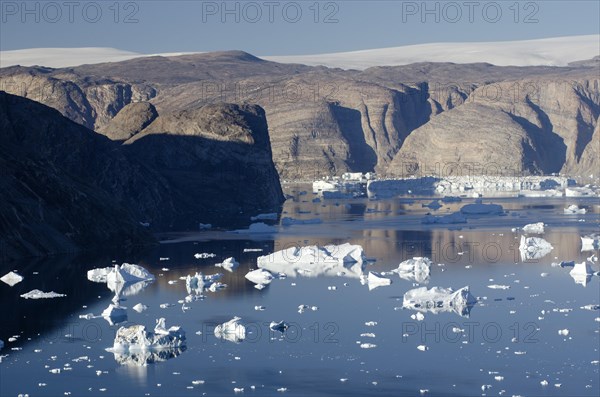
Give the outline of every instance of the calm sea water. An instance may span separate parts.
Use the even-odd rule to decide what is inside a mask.
[[[447,205],[435,212],[421,206],[431,199],[331,200],[313,203],[311,193],[300,194],[301,188],[294,188],[295,199],[286,201],[283,215],[301,219],[322,218],[323,224],[283,227],[274,235],[253,236],[214,231],[199,234],[166,236],[170,241],[137,256],[66,257],[2,265],[2,274],[14,269],[26,278],[14,287],[0,284],[2,318],[0,336],[5,343],[0,371],[0,395],[9,397],[27,393],[31,396],[157,396],[234,395],[237,387],[243,395],[374,395],[415,396],[428,389],[427,395],[458,396],[483,395],[536,395],[598,396],[600,392],[599,371],[600,311],[580,308],[600,304],[600,277],[592,276],[583,286],[569,275],[570,268],[551,265],[562,260],[581,262],[596,252],[581,252],[580,236],[599,230],[599,200],[561,198],[493,199],[508,211],[507,216],[470,219],[468,225],[426,226],[419,222],[425,213],[445,213],[473,200]],[[393,274],[391,285],[370,290],[353,277],[291,277],[274,281],[261,292],[243,277],[249,269],[256,268],[256,257],[291,246],[346,243],[360,244],[372,262],[365,271],[390,271],[412,256],[429,256],[434,262],[428,287],[460,288],[468,285],[478,301],[466,318],[454,313],[425,314],[423,322],[410,317],[416,312],[401,308],[403,293],[418,286]],[[121,303],[129,308],[127,322],[113,326],[102,318],[83,319],[78,316],[90,313],[99,315],[109,304],[113,295],[104,285],[87,281],[86,270],[110,265],[112,260],[141,264],[157,277],[157,281]],[[123,356],[107,352],[120,325],[144,324],[151,330],[159,317],[165,317],[168,325],[181,325],[187,333],[187,348],[154,356]],[[555,247],[550,254],[536,261],[522,261],[518,251],[519,233],[512,233],[510,228],[542,220],[548,225],[544,237]],[[182,276],[199,271],[208,274],[223,272],[226,289],[206,294],[206,299],[186,304],[186,310],[177,302],[187,296]],[[239,344],[215,338],[213,327],[238,315],[247,329],[246,340]],[[63,293],[68,297],[45,300],[25,300],[18,296],[33,289]],[[231,274],[213,265],[233,255],[242,265]],[[586,215],[563,215],[563,207],[574,203],[589,209]],[[268,323],[283,320],[291,325],[284,335],[269,330]],[[194,253],[216,253],[216,258],[194,259]],[[139,302],[149,306],[142,314],[130,309]],[[319,307],[298,313],[299,304]],[[509,286],[506,290],[487,288],[493,284]],[[248,248],[261,248],[263,252],[242,252]],[[367,349],[359,347],[366,342],[377,346]],[[568,328],[567,336],[557,332]],[[453,328],[465,329],[459,334]]]

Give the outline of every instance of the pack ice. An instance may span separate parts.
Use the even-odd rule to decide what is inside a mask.
[[[246,329],[245,326],[240,323],[241,317],[235,317],[227,322],[226,322],[215,327],[214,334],[217,338],[227,340],[235,343],[239,343],[245,339],[245,333]]]
[[[442,312],[454,312],[461,316],[468,317],[472,308],[478,300],[471,294],[468,285],[454,292],[451,288],[434,287],[428,290],[426,287],[422,287],[410,290],[404,294],[403,301],[403,308],[414,310],[421,312],[430,312],[436,314]]]
[[[313,277],[324,275],[329,276],[343,275],[356,278],[360,277],[363,273],[365,262],[365,257],[361,246],[347,243],[340,245],[293,247],[279,251],[269,255],[257,257],[257,264],[259,268],[264,269],[277,273],[284,273],[295,278],[298,275]]]
[[[185,331],[178,326],[173,326],[166,329],[164,317],[157,320],[154,331],[148,331],[144,325],[135,325],[127,327],[122,327],[117,330],[113,345],[110,351],[117,352],[146,351],[151,350],[179,348],[185,345],[186,341]]]
[[[393,273],[397,273],[400,278],[407,280],[425,284],[429,282],[430,274],[430,269],[432,262],[429,258],[425,257],[414,257],[411,259],[409,259],[400,263],[397,269],[392,270]]]
[[[11,271],[0,278],[0,280],[12,287],[13,286],[21,282],[24,278],[20,275],[17,273],[13,271]]]
[[[547,241],[542,238],[536,237],[529,237],[521,236],[519,248],[521,259],[523,261],[537,259],[541,258],[548,254],[553,248],[551,244]]]

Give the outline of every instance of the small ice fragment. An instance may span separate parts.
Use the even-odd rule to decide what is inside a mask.
[[[376,272],[369,272],[367,278],[367,282],[369,290],[372,290],[379,287],[384,286],[388,286],[392,283],[391,279],[386,278],[381,276],[381,274]]]
[[[502,376],[496,376],[493,378],[497,381],[503,381],[504,379],[504,377]]]
[[[364,333],[360,334],[361,337],[365,337],[374,338],[377,336],[373,333]]]
[[[168,303],[164,303],[159,305],[160,308],[164,309],[174,306],[174,304]]]
[[[522,229],[524,233],[531,234],[544,234],[544,223],[542,222],[537,222],[539,223],[529,224],[525,225]]]
[[[546,380],[542,380],[540,383],[541,385],[545,387],[546,386],[550,383]]]
[[[67,295],[63,294],[60,294],[53,291],[49,292],[45,292],[35,289],[25,294],[19,295],[23,298],[28,299],[48,299],[60,297],[64,297]]]
[[[374,321],[369,321],[364,323],[366,324],[364,325],[369,326],[376,326],[378,323]]]
[[[220,267],[230,272],[232,272],[239,267],[239,263],[232,257],[226,258],[223,262],[215,264],[216,267]]]
[[[214,331],[214,335],[218,338],[230,341],[235,343],[239,343],[245,339],[245,335],[246,329],[244,325],[240,323],[241,317],[235,317],[227,322],[226,322],[215,327]]]
[[[274,278],[274,276],[269,271],[262,269],[257,269],[246,273],[245,278],[256,284],[269,285]]]
[[[60,374],[61,370],[60,368],[56,368],[54,369],[50,369],[49,372],[55,374]]]
[[[570,331],[567,329],[563,329],[558,331],[558,334],[564,336],[568,336]]]
[[[0,281],[2,281],[11,287],[21,282],[24,278],[20,275],[17,273],[13,271],[11,271],[0,278]]]
[[[411,315],[412,320],[423,321],[425,317],[421,312],[417,312],[416,314]]]
[[[235,388],[233,389],[235,393],[242,393],[244,392],[244,388]]]
[[[586,213],[586,209],[584,208],[579,208],[577,205],[573,204],[564,209],[564,214],[584,214]]]
[[[492,285],[488,285],[488,288],[493,289],[504,289],[502,290],[510,289],[510,286],[506,285],[502,285],[494,284]]]
[[[424,352],[425,351],[430,349],[426,346],[424,345],[420,345],[416,347],[418,348],[417,349]]]
[[[245,253],[250,252],[261,252],[264,250],[261,248],[247,248],[243,249],[244,254]]]
[[[278,322],[274,322],[274,321],[270,323],[269,328],[274,331],[279,331],[277,332],[283,333],[289,328],[289,324],[283,321]]]
[[[197,259],[204,259],[216,257],[216,254],[212,253],[197,253],[193,256]]]
[[[200,385],[205,383],[205,381],[203,380],[196,380],[192,381],[192,384],[196,385]]]
[[[133,311],[134,310],[139,313],[140,313],[148,309],[148,306],[145,305],[141,303],[139,303],[132,307]]]
[[[267,308],[264,306],[256,306],[255,305],[254,310],[259,311],[263,311]]]
[[[280,392],[286,392],[287,390],[287,388],[283,387],[282,388],[278,388],[277,391]]]
[[[360,348],[365,349],[369,349],[377,347],[377,345],[370,343],[362,343],[361,345],[360,343]]]

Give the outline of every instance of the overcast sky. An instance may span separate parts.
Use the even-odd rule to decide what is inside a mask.
[[[529,39],[600,33],[600,2],[596,0],[582,1],[397,1],[224,1],[73,1],[69,0],[47,1],[10,1],[0,0],[0,50],[9,50],[40,47],[109,47],[145,53],[228,50],[239,49],[259,55],[277,55],[323,53],[436,42],[494,41]]]

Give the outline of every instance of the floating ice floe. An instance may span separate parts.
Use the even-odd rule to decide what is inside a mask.
[[[564,214],[586,214],[586,209],[584,208],[580,208],[576,205],[570,205],[570,206],[564,209]]]
[[[375,272],[369,272],[366,277],[362,276],[360,281],[368,285],[369,291],[382,286],[387,286],[391,285],[392,281],[391,279],[384,277],[379,273]]]
[[[279,331],[277,332],[283,333],[289,328],[289,324],[283,321],[279,321],[281,322],[271,322],[269,326],[270,329],[274,331]]]
[[[245,253],[252,252],[261,252],[264,250],[261,248],[247,248],[243,249],[244,254]]]
[[[521,259],[523,261],[537,259],[541,258],[548,254],[553,248],[551,244],[547,241],[542,238],[536,237],[529,237],[521,236],[519,248]]]
[[[504,289],[502,290],[510,289],[510,286],[506,285],[502,285],[494,284],[492,285],[488,285],[488,288],[493,289]]]
[[[197,253],[193,256],[197,259],[204,259],[216,257],[216,254],[212,253]]]
[[[365,349],[369,349],[378,347],[377,346],[377,345],[372,343],[361,343],[360,346],[360,348]]]
[[[544,234],[544,224],[543,222],[539,222],[537,223],[529,224],[525,225],[522,229],[524,233],[531,234]]]
[[[262,222],[256,222],[258,223],[253,223],[246,229],[240,229],[232,231],[233,233],[244,234],[248,233],[253,234],[271,234],[277,232],[277,227],[268,225]]]
[[[430,274],[430,269],[432,262],[429,258],[425,257],[414,257],[411,259],[409,259],[400,263],[397,269],[392,270],[393,273],[397,273],[400,278],[407,280],[425,284],[429,282]]]
[[[565,189],[565,196],[568,197],[579,197],[594,196],[595,194],[593,190],[588,187],[569,187]]]
[[[230,272],[232,272],[239,267],[239,263],[232,257],[225,259],[223,262],[215,264],[216,267],[220,267]]]
[[[315,277],[323,275],[328,276],[344,275],[356,278],[362,276],[366,259],[361,246],[347,243],[340,245],[328,245],[323,247],[319,246],[293,247],[273,253],[273,254],[257,257],[257,267],[277,273],[284,273],[290,276],[295,277],[299,275],[311,277]]]
[[[246,273],[245,278],[254,283],[257,286],[255,287],[262,286],[257,289],[262,289],[267,285],[271,283],[274,278],[273,274],[266,270],[262,269],[257,269]]]
[[[595,233],[581,237],[582,247],[581,251],[591,251],[600,249],[600,233]]]
[[[475,203],[469,204],[464,205],[460,210],[461,213],[465,215],[499,215],[504,213],[503,206],[496,204],[483,204],[482,200],[478,199]]]
[[[319,218],[306,219],[302,220],[303,219],[297,219],[289,217],[285,217],[281,219],[281,224],[282,226],[303,225],[322,224],[322,220]]]
[[[24,279],[23,276],[22,276],[17,273],[13,271],[11,271],[0,278],[0,282],[1,281],[12,287],[13,286],[19,283]]]
[[[586,261],[587,262],[576,263],[572,270],[571,270],[569,274],[574,280],[576,284],[579,284],[585,287],[590,280],[594,273],[590,263]]]
[[[463,214],[459,212],[455,212],[447,215],[438,216],[428,215],[422,219],[421,223],[426,224],[460,224],[467,223],[467,218]]]
[[[19,295],[23,298],[28,299],[48,299],[61,297],[65,297],[67,295],[63,294],[57,293],[53,291],[49,292],[45,292],[35,289],[25,294]]]
[[[119,305],[120,304],[115,304],[111,303],[102,313],[101,316],[111,325],[119,324],[127,320],[127,308]]]
[[[470,293],[468,285],[456,291],[449,288],[447,289],[438,287],[434,287],[428,290],[426,287],[422,287],[410,290],[404,294],[403,301],[403,308],[410,309],[422,312],[430,312],[436,314],[442,312],[454,312],[458,315],[468,317],[471,309],[477,302],[476,298]]]
[[[117,330],[112,348],[106,349],[113,352],[126,352],[147,351],[165,349],[173,349],[180,348],[185,345],[186,341],[185,331],[178,326],[173,326],[168,329],[165,326],[165,318],[158,319],[154,331],[147,331],[145,325],[135,325],[127,327],[122,327]]]
[[[141,313],[149,308],[145,305],[141,303],[138,303],[132,307],[133,310],[139,313]]]
[[[245,338],[245,334],[246,330],[245,326],[240,323],[241,317],[234,317],[234,318],[222,324],[216,326],[214,330],[214,334],[217,338],[222,339],[236,343],[242,342]]]

